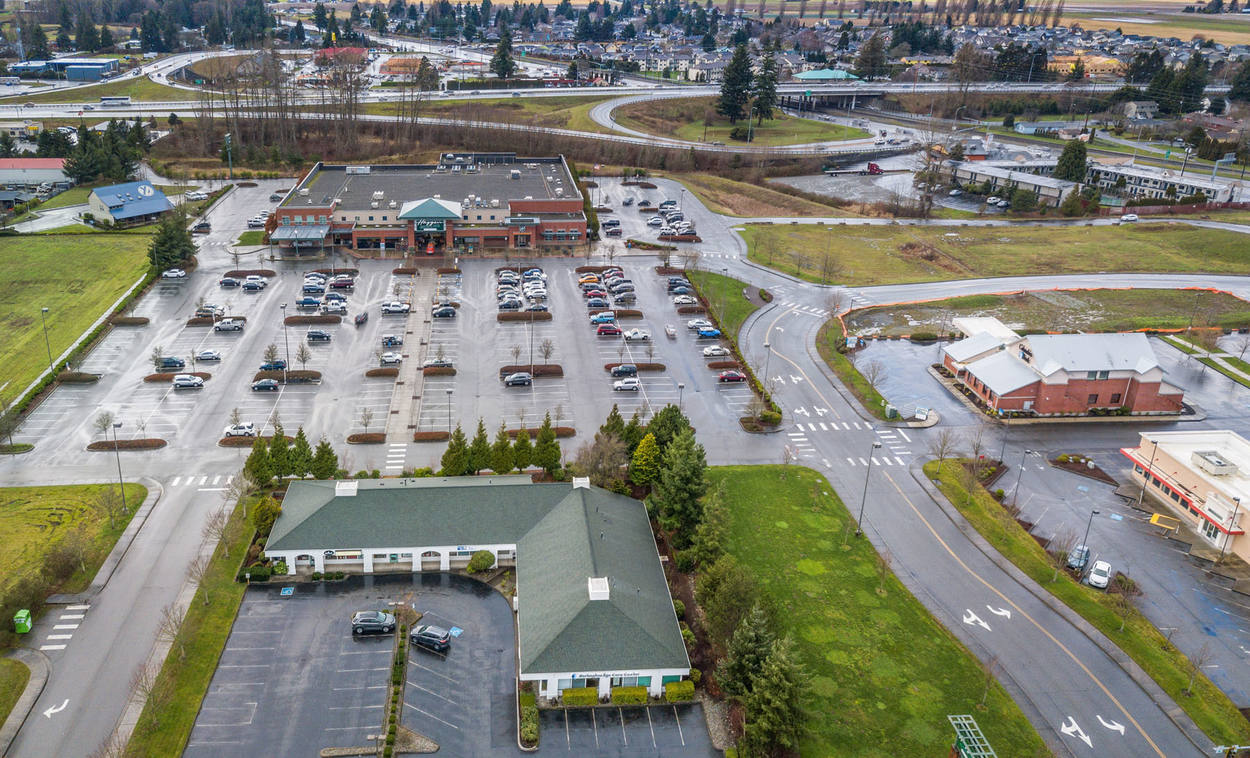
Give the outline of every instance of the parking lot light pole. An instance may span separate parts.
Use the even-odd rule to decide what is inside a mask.
[[[1080,544],[1086,546],[1088,551],[1088,536],[1092,522],[1094,516],[1100,513],[1100,509],[1092,509],[1082,541]]]
[[[45,338],[45,343],[47,350],[49,365],[49,373],[53,374],[53,362],[47,330],[46,323],[46,315],[49,311],[49,307],[41,307],[41,320],[43,327],[43,331]]]
[[[679,413],[682,409],[682,401],[684,390],[684,382],[679,382],[677,386],[679,390]]]
[[[1017,474],[1017,480],[1013,489],[1012,496],[1012,505],[1018,505],[1018,496],[1019,488],[1026,462],[1028,456],[1035,452],[1026,448],[1022,453],[1021,462]]]
[[[861,501],[861,506],[857,520],[855,536],[859,537],[863,535],[862,523],[866,502],[866,497],[870,474],[874,459],[872,453],[883,446],[880,442],[874,440],[871,445],[869,457],[865,475],[865,481]]]
[[[452,389],[449,388],[445,390],[447,399],[447,403],[448,419],[447,417],[448,433],[450,437],[451,432],[451,419],[452,415],[451,410],[451,405]]]
[[[290,364],[290,360],[289,343],[287,333],[285,316],[288,303],[282,303],[280,306],[282,313],[284,345],[286,358],[283,370],[283,384],[287,385],[287,374]]]
[[[121,499],[123,507],[123,512],[127,511],[124,489],[124,483],[120,461],[120,456],[118,443],[117,430],[122,426],[122,422],[114,422],[112,425],[113,430],[115,454],[119,478],[119,488],[121,495]]]
[[[1153,445],[1152,452],[1147,468],[1143,473],[1143,480],[1136,506],[1140,509],[1144,498],[1145,488],[1152,475],[1153,464],[1157,450],[1158,444],[1157,440],[1152,440]]]
[[[771,346],[769,341],[764,341],[763,346],[766,352],[766,356],[764,372],[764,384],[766,391],[768,386],[770,360],[771,356]]]

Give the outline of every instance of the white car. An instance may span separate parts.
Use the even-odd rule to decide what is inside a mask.
[[[1109,583],[1111,576],[1111,565],[1104,560],[1095,561],[1089,573],[1087,581],[1090,586],[1101,589],[1106,589]]]
[[[637,392],[640,387],[640,381],[636,378],[631,377],[615,381],[613,385],[613,391],[630,391]]]
[[[207,193],[199,191],[188,191],[184,196],[186,200],[195,201],[200,201],[205,200],[209,197]]]
[[[714,345],[705,348],[701,351],[704,357],[713,357],[728,356],[731,354],[729,350],[723,346],[719,345]]]
[[[674,235],[678,232],[672,227],[670,226],[662,226],[658,231],[658,235],[663,236],[669,236]]]
[[[700,319],[696,318],[686,322],[687,329],[693,331],[714,328],[714,324],[706,319]]]
[[[958,197],[962,195],[962,191],[957,188],[952,190],[947,194],[951,197]]]
[[[989,205],[997,205],[1000,201],[1002,199],[997,196],[991,196],[986,199],[986,203]]]
[[[624,336],[625,341],[646,341],[650,340],[651,336],[649,332],[645,330],[636,328],[625,331]]]
[[[211,349],[205,349],[196,353],[195,358],[198,361],[219,361],[223,358],[219,351]]]
[[[173,389],[202,389],[204,386],[204,379],[200,377],[188,374],[178,374],[172,379]]]
[[[256,433],[254,425],[251,421],[225,427],[223,434],[226,437],[235,437],[239,436],[246,437],[254,437]]]
[[[396,301],[390,301],[392,302],[383,303],[381,307],[381,312],[384,314],[404,314],[409,312],[410,308],[409,304]]]
[[[266,278],[262,276],[258,275],[248,275],[245,280],[245,283],[250,282],[258,284],[262,287],[267,287],[268,282]]]
[[[321,312],[324,314],[334,314],[345,315],[348,311],[346,304],[341,301],[332,300],[324,303],[321,308]]]
[[[165,279],[179,279],[186,278],[187,275],[184,269],[177,268],[172,268],[162,272],[161,276]]]
[[[386,352],[381,355],[380,360],[381,365],[385,366],[388,365],[396,365],[402,363],[402,357],[399,353],[393,352]]]
[[[659,227],[664,226],[666,222],[664,218],[660,216],[654,216],[647,220],[647,224],[650,226],[654,226]]]
[[[1137,214],[1129,213],[1130,214],[1125,214],[1120,217],[1120,222],[1136,222],[1139,220],[1139,216]]]
[[[678,295],[673,297],[673,304],[678,306],[683,305],[694,305],[698,302],[696,298],[690,295]]]

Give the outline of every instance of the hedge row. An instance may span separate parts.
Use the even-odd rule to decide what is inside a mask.
[[[575,436],[576,433],[574,428],[565,426],[554,426],[552,428],[557,438],[567,438]],[[507,429],[506,432],[511,438],[516,438],[520,433],[521,429]],[[539,430],[539,427],[526,427],[525,430],[529,432],[532,438],[536,437]]]
[[[527,747],[533,748],[538,746],[540,731],[539,711],[536,705],[531,698],[530,702],[522,701],[520,705],[520,735],[522,743]]]
[[[765,289],[761,288],[758,291],[758,295],[760,299],[766,303],[770,302],[774,299],[772,293]]]
[[[525,372],[537,377],[548,376],[560,377],[564,376],[561,364],[520,364],[518,365],[506,365],[500,368],[499,373],[501,379],[507,375],[512,373]]]
[[[666,370],[666,365],[662,363],[633,363],[638,371],[662,371]],[[609,363],[604,365],[605,371],[610,372],[613,368],[624,364],[620,363]]]
[[[292,369],[285,372],[286,376],[286,383],[292,384],[303,383],[320,380],[322,376],[320,371],[312,370],[296,370]],[[282,383],[284,379],[282,370],[263,370],[255,373],[253,377],[253,381],[258,381],[264,379],[274,379]]]
[[[672,703],[689,701],[694,699],[694,683],[687,679],[664,684],[664,697],[666,701]]]
[[[272,440],[272,435],[268,436],[252,437],[233,436],[231,437],[224,437],[218,441],[217,445],[223,447],[251,447],[258,438],[267,444]],[[286,435],[288,442],[295,443],[295,438],[289,435]]]
[[[740,369],[742,365],[735,361],[712,361],[707,363],[707,368],[717,370]]]
[[[462,271],[457,267],[439,267],[436,272],[441,275],[448,274],[458,274]]]
[[[347,436],[347,444],[380,444],[385,442],[386,437],[385,433],[357,433]]]
[[[597,688],[593,687],[582,687],[580,688],[569,688],[561,691],[561,698],[563,705],[571,707],[580,707],[597,705],[599,701]]]
[[[324,268],[314,269],[314,272],[329,275],[345,274],[353,277],[359,275],[359,269],[355,268],[345,268],[340,267],[336,268]]]
[[[289,326],[337,324],[341,323],[342,319],[340,315],[328,314],[318,314],[316,315],[299,315],[289,316],[285,318],[284,323]]]
[[[552,315],[549,311],[541,312],[528,312],[506,311],[497,314],[497,322],[521,322],[548,321],[552,320]]]
[[[145,326],[150,323],[150,319],[146,317],[122,316],[113,316],[108,320],[112,325],[130,327]]]
[[[631,309],[595,308],[588,311],[588,316],[593,316],[605,312],[610,311],[614,313],[617,320],[626,319],[638,319],[643,318],[642,310]]]
[[[180,375],[185,372],[160,372],[147,375],[143,378],[143,382],[152,383],[172,382],[175,376]],[[211,379],[211,374],[207,372],[191,372],[191,375],[207,380]]]
[[[620,686],[611,688],[611,703],[619,705],[639,705],[646,704],[648,697],[647,687],[642,686]]]
[[[684,305],[677,307],[676,312],[681,315],[694,314],[706,314],[708,309],[700,305]]]
[[[144,438],[142,439],[118,440],[115,445],[113,440],[92,442],[87,447],[87,451],[141,450],[161,449],[167,444],[166,440],[155,438]]]
[[[442,441],[446,441],[449,437],[449,433],[445,431],[428,431],[422,432],[418,431],[413,434],[413,442]]]
[[[223,277],[242,278],[249,276],[273,277],[277,277],[277,272],[269,269],[238,269],[228,271],[223,274]]]
[[[100,375],[75,371],[63,370],[57,376],[57,380],[62,383],[66,383],[87,384],[94,383],[100,379]]]
[[[687,234],[685,235],[659,235],[657,239],[662,242],[698,243],[703,242],[700,236],[693,234]]]
[[[454,376],[457,370],[453,367],[431,366],[429,367],[423,367],[422,372],[424,376]]]
[[[380,377],[397,377],[399,372],[399,368],[392,366],[388,366],[369,369],[365,372],[365,376],[369,378]]]

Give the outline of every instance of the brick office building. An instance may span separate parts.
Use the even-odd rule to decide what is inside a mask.
[[[279,205],[271,222],[270,241],[283,252],[296,254],[338,246],[359,250],[401,250],[417,255],[440,255],[449,250],[461,255],[493,250],[562,247],[587,244],[587,222],[581,195],[564,158],[519,158],[513,153],[446,154],[438,164],[424,165],[329,166],[318,163]]]
[[[1138,415],[1178,414],[1182,411],[1183,390],[1168,382],[1146,336],[1139,333],[1035,335],[1021,337],[994,319],[956,319],[954,324],[968,336],[944,348],[943,366],[985,406],[999,413],[1016,412],[1039,416],[1085,415],[1094,412],[1117,412]]]

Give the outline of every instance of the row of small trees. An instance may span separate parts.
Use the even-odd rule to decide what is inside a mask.
[[[528,429],[521,429],[513,441],[502,421],[492,444],[488,437],[484,422],[480,417],[474,437],[470,442],[458,424],[450,436],[448,446],[442,457],[440,476],[471,476],[487,469],[501,475],[524,470],[532,466],[540,467],[549,477],[556,478],[561,466],[562,453],[549,412],[532,440]]]
[[[310,475],[316,479],[332,479],[339,473],[338,457],[330,443],[323,436],[314,450],[309,443],[302,427],[298,428],[294,441],[289,441],[280,422],[275,420],[273,424],[273,435],[268,439],[257,437],[243,468],[244,476],[256,487],[268,486],[274,479],[282,480],[288,477],[304,478]]]

